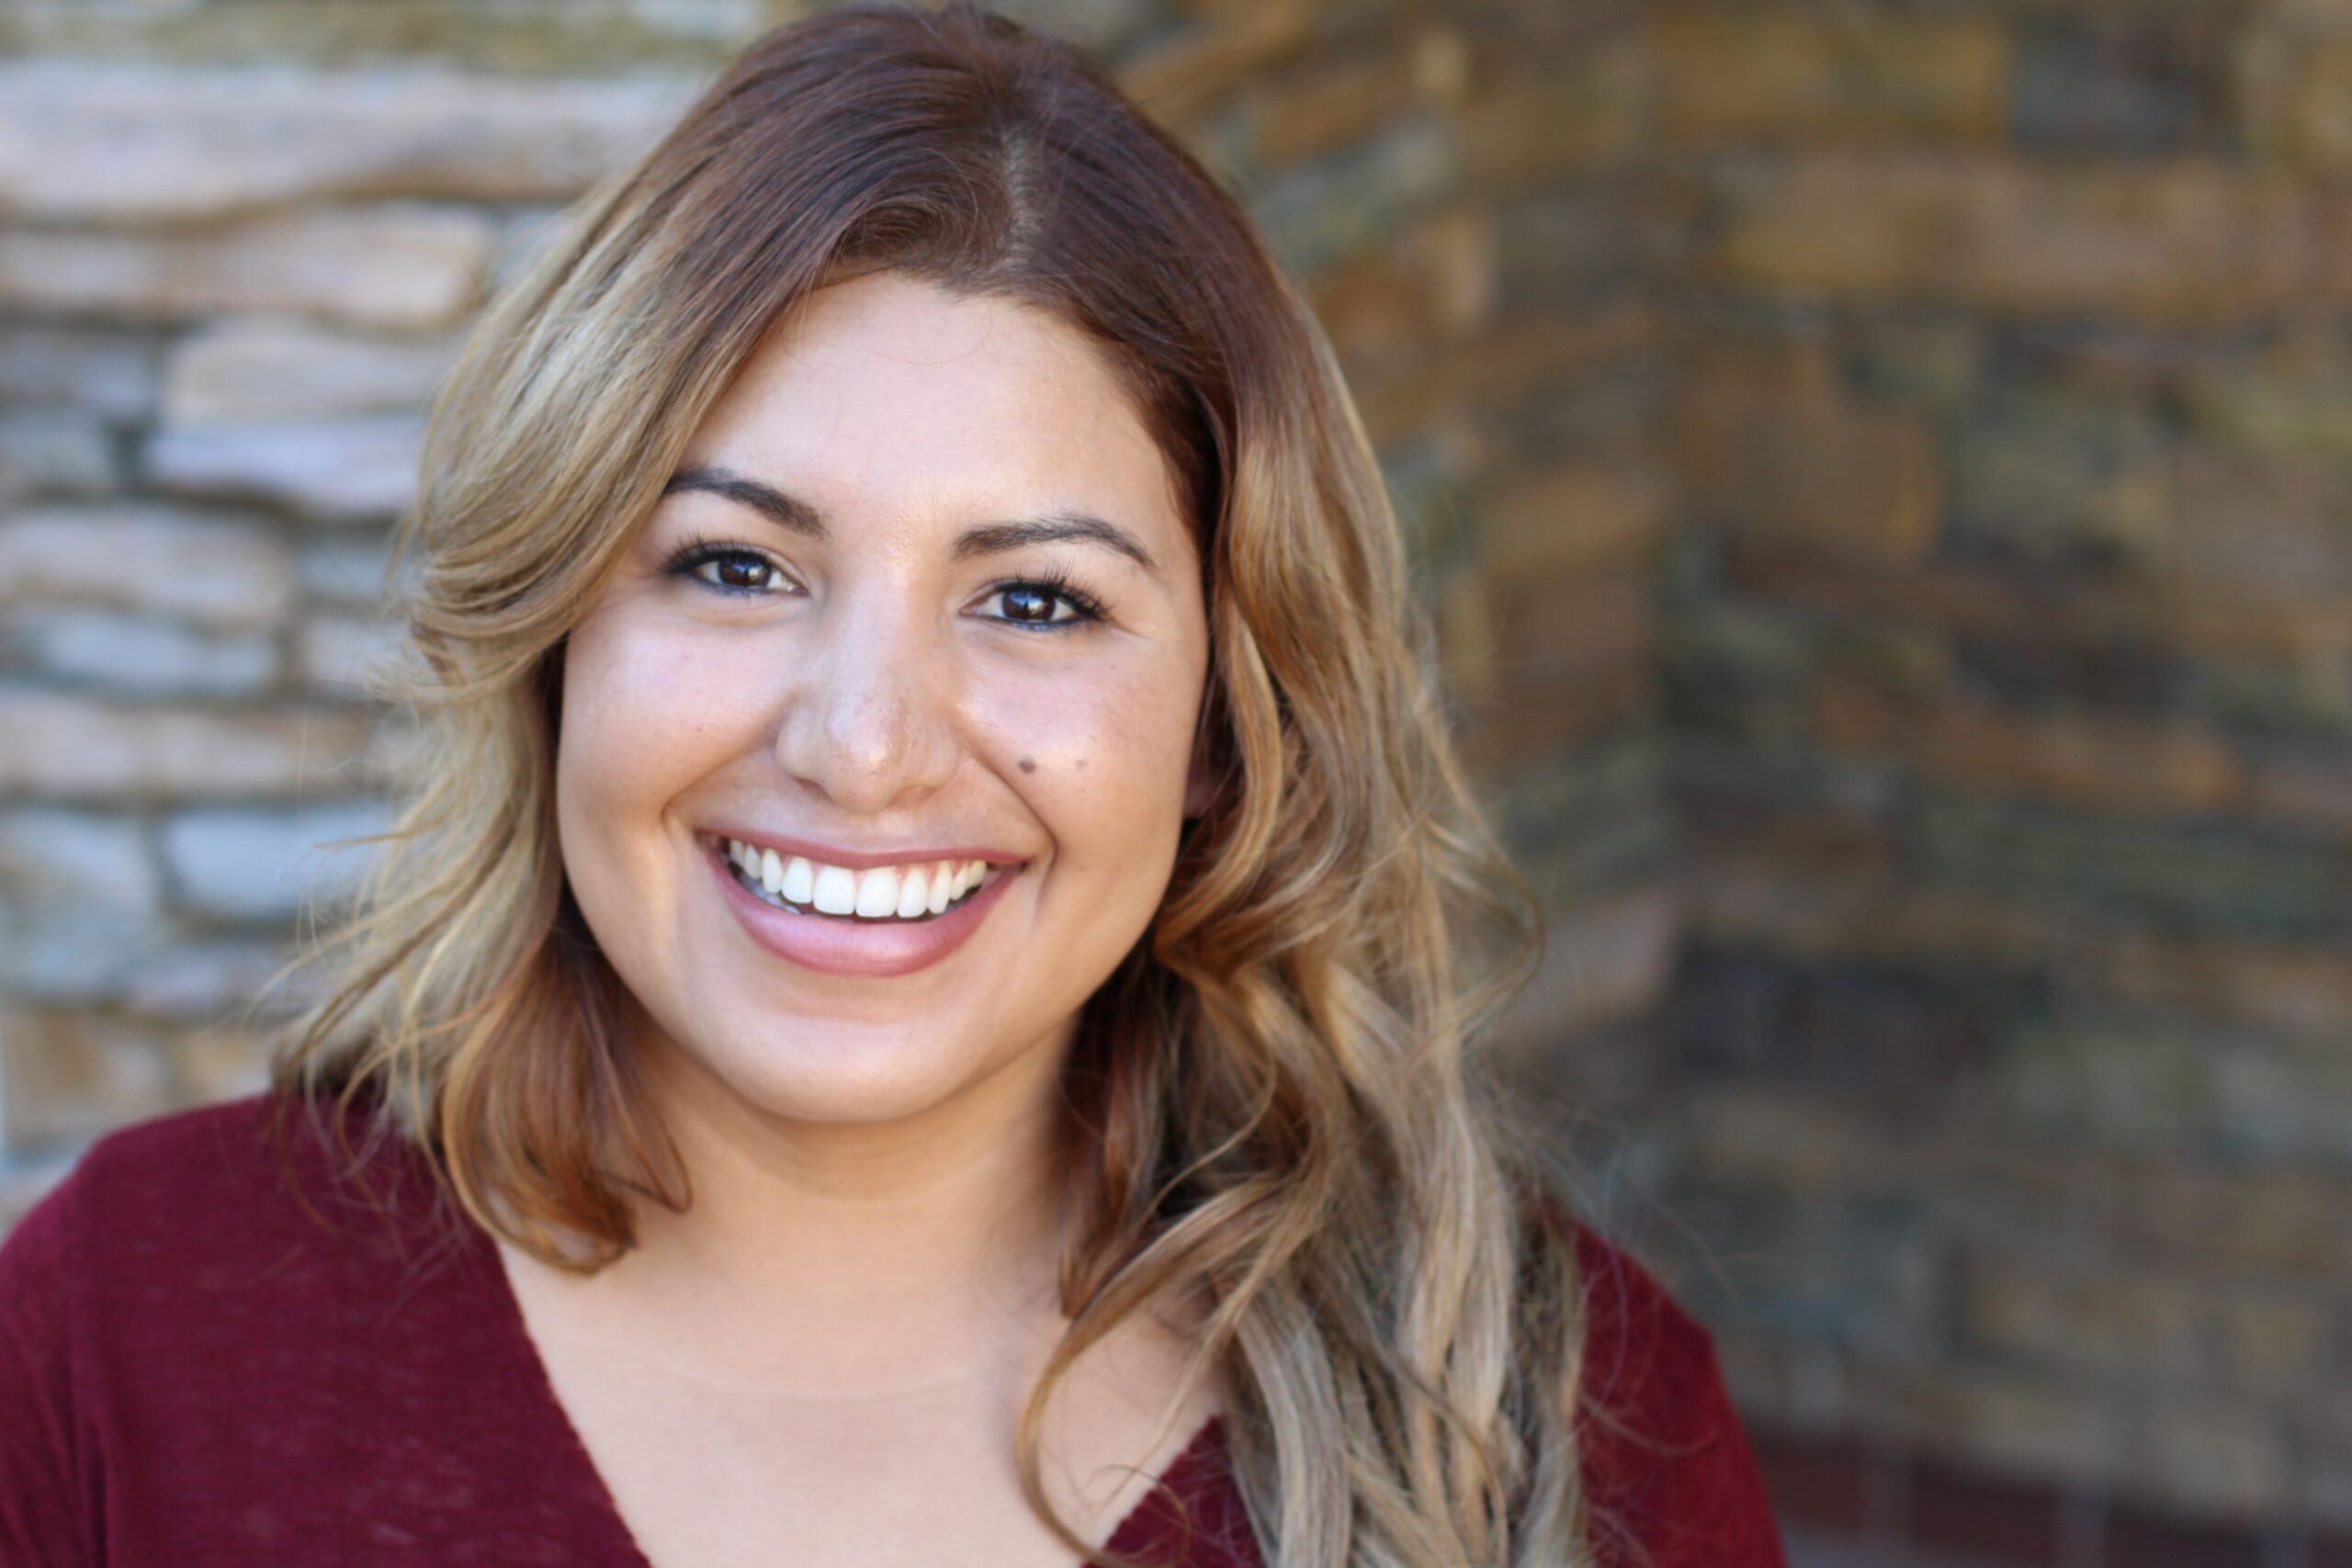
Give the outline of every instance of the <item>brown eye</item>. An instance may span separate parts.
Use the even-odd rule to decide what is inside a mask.
[[[695,542],[681,551],[663,568],[667,575],[688,577],[725,594],[764,594],[779,589],[789,590],[795,585],[779,567],[759,552],[748,548]]]
[[[719,586],[734,589],[755,590],[765,587],[772,570],[768,564],[755,557],[741,554],[729,554],[706,563],[714,569],[714,575],[710,580]]]
[[[1003,582],[989,590],[989,600],[997,607],[989,618],[1031,629],[1067,632],[1102,620],[1104,612],[1102,604],[1076,584],[1046,577]]]
[[[1054,619],[1057,596],[1048,590],[1031,585],[1017,585],[1004,590],[1001,596],[1005,617],[1017,622],[1047,623]]]

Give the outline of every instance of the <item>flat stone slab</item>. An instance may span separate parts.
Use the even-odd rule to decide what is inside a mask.
[[[652,145],[691,103],[697,83],[673,76],[584,81],[538,80],[426,68],[322,73],[270,68],[187,70],[126,63],[34,61],[0,63],[0,214],[48,223],[185,223],[306,201],[393,195],[499,200],[562,200],[628,164]]]

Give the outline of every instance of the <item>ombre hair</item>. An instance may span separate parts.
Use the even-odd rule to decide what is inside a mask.
[[[1023,1415],[1019,1461],[1031,1505],[1081,1558],[1089,1547],[1051,1513],[1039,1483],[1038,1412],[1075,1359],[1139,1309],[1181,1297],[1208,1303],[1190,1376],[1222,1382],[1236,1472],[1268,1561],[1286,1568],[1555,1567],[1589,1561],[1576,1427],[1583,1320],[1570,1225],[1504,1133],[1478,1061],[1532,949],[1533,908],[1484,826],[1448,740],[1396,520],[1329,346],[1236,205],[1190,155],[1073,51],[961,4],[940,14],[853,6],[779,30],[751,46],[656,150],[586,204],[567,233],[485,313],[435,412],[417,504],[402,525],[411,666],[390,692],[417,716],[413,792],[347,922],[321,945],[322,999],[290,1029],[274,1070],[281,1102],[359,1108],[424,1153],[476,1222],[553,1266],[594,1271],[633,1246],[633,1205],[691,1200],[619,1028],[616,979],[568,893],[555,830],[553,768],[565,641],[738,369],[794,304],[827,283],[881,270],[1047,310],[1096,341],[1164,453],[1201,550],[1212,656],[1202,739],[1224,784],[1184,835],[1164,901],[1145,935],[1084,1009],[1066,1075],[1072,1176],[1061,1291],[1071,1325]]]

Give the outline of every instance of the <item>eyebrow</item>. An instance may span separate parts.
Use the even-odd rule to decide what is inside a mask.
[[[1157,561],[1130,531],[1091,514],[1064,510],[1023,521],[980,525],[966,530],[957,539],[952,555],[958,560],[1014,550],[1027,546],[1069,541],[1094,544],[1125,556],[1156,577],[1161,574]],[[678,470],[664,487],[664,495],[692,491],[714,494],[755,511],[793,533],[821,541],[829,531],[815,507],[762,482],[722,467],[697,464]]]

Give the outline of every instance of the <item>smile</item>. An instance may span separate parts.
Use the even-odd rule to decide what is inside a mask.
[[[975,934],[1031,863],[1023,858],[946,858],[852,868],[793,851],[822,851],[810,843],[760,845],[715,833],[698,836],[701,854],[723,903],[742,933],[764,952],[800,969],[854,978],[881,979],[909,976],[947,959]]]
[[[721,840],[724,856],[739,885],[769,905],[806,914],[871,920],[923,920],[943,914],[973,895],[986,878],[989,864],[985,860],[943,861],[852,870],[729,839]]]

